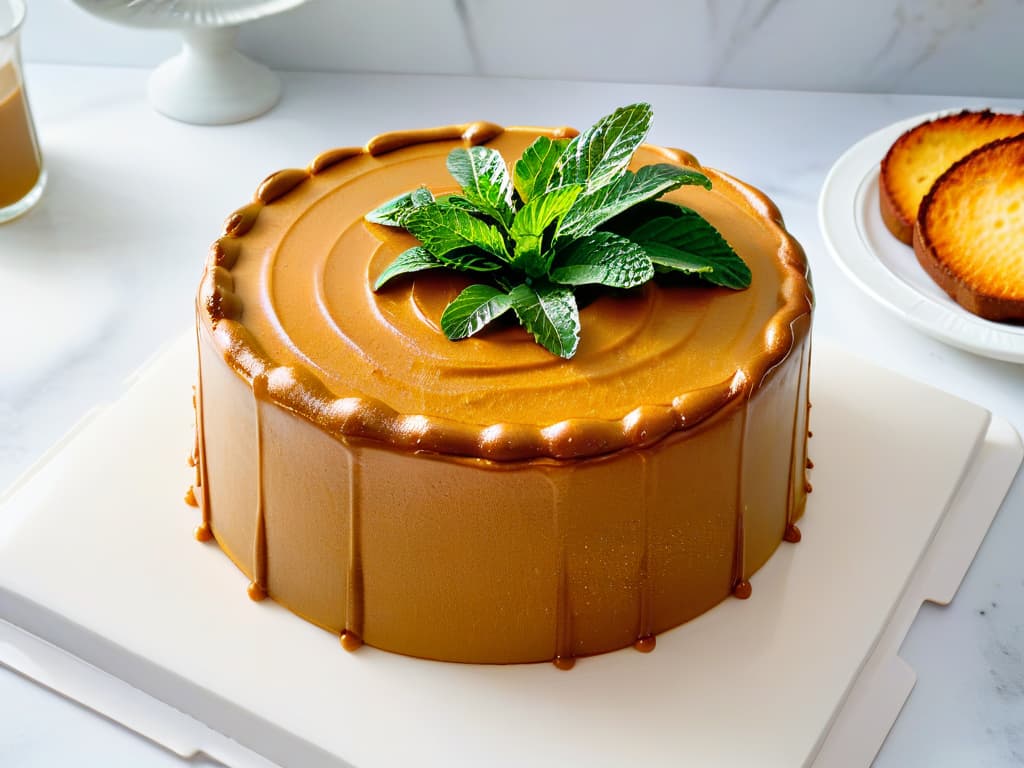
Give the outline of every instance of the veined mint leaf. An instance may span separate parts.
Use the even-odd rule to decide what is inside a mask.
[[[493,272],[503,269],[502,265],[489,255],[474,249],[451,252],[441,257],[434,256],[424,246],[416,246],[403,252],[383,271],[374,284],[373,290],[377,291],[392,279],[401,275],[442,267],[463,271],[484,272]]]
[[[509,293],[513,308],[522,325],[532,334],[538,343],[552,353],[566,359],[574,356],[579,340],[580,321],[575,297],[570,289],[539,283],[531,285],[523,284],[517,286]]]
[[[512,300],[509,295],[490,285],[476,284],[466,288],[447,307],[441,316],[441,326],[448,339],[453,340],[463,339],[473,335],[512,307]]]
[[[749,287],[752,277],[749,268],[712,224],[690,208],[680,207],[683,215],[677,218],[660,217],[643,224],[631,233],[630,238],[645,247],[655,264],[687,272],[696,272],[701,279],[711,283],[736,290]],[[695,270],[689,265],[699,265],[712,268]]]
[[[553,224],[559,223],[572,206],[583,189],[581,185],[572,185],[551,190],[531,199],[515,216],[510,232],[515,244],[513,259],[513,265],[520,267],[531,277],[539,277],[546,273],[550,265],[550,256],[544,258],[542,254],[544,233]]]
[[[385,203],[364,216],[367,221],[388,226],[404,227],[404,217],[414,209],[434,202],[434,198],[431,192],[424,186],[399,196]]]
[[[562,222],[561,233],[562,237],[579,237],[593,232],[597,227],[636,204],[652,199],[686,184],[697,184],[709,189],[712,182],[703,174],[691,169],[665,164],[655,164],[640,168],[636,173],[625,171],[616,181],[598,190],[581,195]]]
[[[569,142],[567,139],[551,139],[545,136],[540,136],[526,149],[521,157],[516,163],[513,170],[514,186],[523,202],[527,203],[536,196],[547,190],[560,158]]]
[[[677,217],[682,216],[681,207],[677,204],[659,200],[649,200],[633,206],[609,220],[600,227],[601,231],[607,231],[627,237],[641,225],[652,219],[664,216]]]
[[[693,274],[697,275],[714,272],[714,266],[705,260],[679,250],[671,246],[655,242],[645,242],[641,247],[645,250],[654,266],[662,272],[670,272],[674,271],[686,274]]]
[[[422,246],[416,246],[405,251],[396,258],[379,276],[373,286],[373,290],[377,291],[389,281],[399,275],[447,266],[437,259]]]
[[[504,239],[497,228],[482,221],[465,211],[451,206],[434,204],[415,208],[403,217],[403,226],[411,233],[436,257],[441,258],[452,251],[468,247],[476,247],[508,263],[509,258]]]
[[[511,224],[514,213],[512,205],[512,182],[505,162],[499,151],[481,146],[475,146],[468,148],[456,148],[450,152],[447,161],[447,167],[452,176],[458,181],[462,188],[464,197],[482,211],[492,216],[507,230]]]
[[[482,215],[484,212],[466,198],[459,195],[451,194],[441,196],[437,198],[437,203],[442,206],[447,206],[459,209],[475,215]]]
[[[450,252],[440,257],[434,256],[442,265],[459,271],[494,272],[502,269],[503,265],[489,254],[474,248]]]
[[[624,237],[608,232],[598,232],[574,242],[558,259],[558,265],[551,271],[550,278],[557,283],[572,285],[597,284],[621,288],[630,288],[647,282],[655,275],[651,258],[642,246]]]
[[[571,141],[562,156],[561,179],[563,183],[580,183],[585,185],[588,194],[613,181],[628,165],[632,156],[647,135],[652,119],[652,110],[649,104],[639,103],[617,109],[611,114],[606,116]]]

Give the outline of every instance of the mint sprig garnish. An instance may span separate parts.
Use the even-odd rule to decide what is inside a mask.
[[[447,167],[452,176],[458,181],[463,190],[463,196],[467,202],[501,224],[506,232],[511,225],[515,213],[513,208],[512,181],[503,158],[496,150],[480,146],[476,146],[466,149],[455,149],[448,156]]]
[[[571,140],[538,137],[510,169],[497,151],[483,146],[453,149],[446,166],[461,188],[461,194],[437,197],[423,187],[388,201],[364,217],[370,222],[409,230],[422,243],[401,253],[375,280],[375,292],[400,275],[441,268],[474,273],[487,282],[469,285],[447,307],[441,317],[442,330],[451,341],[470,337],[510,311],[541,346],[560,357],[571,358],[579,347],[580,319],[574,290],[579,286],[598,285],[614,290],[634,289],[662,273],[675,272],[724,288],[739,290],[750,285],[751,271],[715,227],[693,209],[656,199],[686,184],[711,188],[710,178],[694,169],[659,163],[630,171],[628,165],[650,129],[651,106],[641,103],[620,108]]]

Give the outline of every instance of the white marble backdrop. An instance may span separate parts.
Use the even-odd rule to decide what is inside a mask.
[[[240,40],[244,50],[279,69],[454,74],[816,90],[1024,97],[1024,0],[627,0],[312,0],[294,12],[247,26]],[[93,19],[66,0],[30,0],[24,39],[25,58],[40,62],[150,66],[178,48],[173,34],[126,29]]]

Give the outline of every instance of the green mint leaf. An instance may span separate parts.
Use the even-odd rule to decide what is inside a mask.
[[[536,196],[546,191],[556,170],[558,162],[570,140],[565,139],[551,139],[545,136],[540,136],[526,149],[520,159],[516,162],[513,170],[514,186],[523,202],[527,203]]]
[[[446,206],[459,209],[478,216],[485,215],[479,208],[466,198],[459,195],[451,194],[438,197],[436,202],[442,206]]]
[[[591,233],[599,226],[635,205],[652,199],[683,185],[695,184],[710,188],[710,180],[702,173],[689,169],[667,164],[655,164],[642,167],[635,173],[627,171],[612,183],[595,191],[582,194],[562,222],[561,233],[562,237],[575,238]]]
[[[608,232],[598,232],[576,241],[558,257],[558,265],[551,271],[550,278],[556,283],[572,285],[597,284],[621,288],[630,288],[645,283],[654,277],[654,269],[651,258],[643,247],[624,237]]]
[[[551,256],[543,257],[544,235],[547,229],[553,225],[557,226],[573,205],[583,188],[579,185],[573,185],[558,188],[544,193],[531,199],[515,216],[510,232],[515,244],[512,264],[523,270],[531,277],[538,277],[546,274],[550,266]]]
[[[652,110],[649,104],[639,103],[617,109],[611,114],[606,116],[571,141],[562,156],[561,179],[563,183],[580,183],[586,186],[587,193],[591,193],[614,180],[628,165],[634,153],[647,135],[652,119]]]
[[[377,291],[393,278],[404,274],[447,266],[431,254],[423,246],[416,246],[405,251],[401,254],[383,271],[374,284],[373,290]]]
[[[414,209],[435,202],[432,193],[425,187],[421,187],[413,191],[399,196],[385,203],[369,213],[364,217],[367,221],[388,226],[404,227],[404,217]]]
[[[492,321],[503,314],[512,307],[512,299],[508,294],[490,285],[476,284],[466,288],[447,307],[441,316],[441,327],[449,340],[459,340],[474,335]]]
[[[441,258],[452,251],[469,247],[478,248],[506,262],[510,260],[503,237],[497,228],[478,219],[466,211],[451,206],[434,204],[415,208],[403,217],[403,226],[412,234],[436,257]]]
[[[401,275],[437,268],[444,267],[459,271],[490,272],[500,271],[504,267],[488,254],[473,249],[451,252],[441,257],[434,256],[424,246],[416,246],[403,252],[383,271],[374,284],[373,290],[377,291],[391,280]]]
[[[641,225],[652,219],[664,216],[677,217],[682,215],[680,205],[660,200],[649,200],[638,204],[617,215],[603,224],[599,229],[627,237]]]
[[[503,265],[496,260],[492,256],[477,249],[465,249],[451,252],[439,257],[434,256],[444,266],[458,271],[493,272],[503,269]]]
[[[660,217],[643,224],[631,233],[630,238],[645,247],[655,264],[686,272],[696,272],[701,279],[713,284],[737,290],[750,286],[752,276],[748,267],[713,225],[691,209],[680,207],[683,215],[677,218]],[[712,269],[693,269],[691,265],[698,265]]]
[[[671,246],[655,242],[645,242],[641,247],[645,250],[654,266],[664,273],[676,271],[681,273],[697,275],[714,272],[714,266],[705,260],[679,250]]]
[[[450,173],[461,185],[465,199],[498,221],[507,229],[511,224],[514,213],[512,205],[512,183],[505,161],[497,150],[481,146],[475,146],[468,148],[456,148],[450,152],[447,161],[447,167]]]
[[[575,354],[579,340],[580,321],[574,294],[569,289],[538,282],[532,285],[520,284],[509,293],[513,308],[520,322],[534,337],[537,342],[553,354],[565,358],[570,358]]]

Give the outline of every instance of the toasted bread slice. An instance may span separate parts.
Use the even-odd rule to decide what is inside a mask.
[[[922,202],[914,232],[914,247],[918,260],[936,282],[957,302],[973,313],[992,320],[1024,322],[1024,137],[1023,133],[1016,137],[998,140],[976,150],[956,163],[939,177]]]
[[[992,141],[1024,132],[1024,114],[999,114],[987,110],[979,112],[965,111],[931,120],[904,133],[892,146],[881,163],[880,188],[880,205],[882,218],[889,230],[899,239],[908,244],[913,243],[913,229],[921,201],[937,178],[955,162],[975,149]]]

